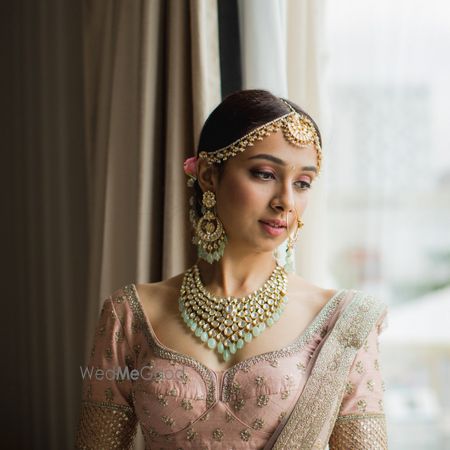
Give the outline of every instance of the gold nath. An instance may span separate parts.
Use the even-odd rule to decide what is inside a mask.
[[[283,268],[277,265],[268,280],[259,289],[243,298],[229,297],[217,297],[208,292],[201,281],[198,267],[195,265],[190,269],[186,271],[180,291],[179,308],[182,317],[187,326],[212,350],[216,350],[222,357],[226,361],[246,344],[265,330],[267,326],[272,326],[280,317],[285,308],[287,301],[287,275]]]
[[[256,141],[260,141],[271,134],[276,132],[281,129],[286,140],[292,144],[298,147],[310,144],[314,144],[317,154],[318,173],[320,171],[322,156],[320,141],[319,137],[313,124],[310,119],[294,110],[290,104],[284,102],[291,110],[291,112],[258,127],[227,146],[212,152],[200,151],[198,157],[205,160],[210,164],[220,163],[244,151],[249,147],[253,146]]]

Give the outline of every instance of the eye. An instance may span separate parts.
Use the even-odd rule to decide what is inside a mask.
[[[297,187],[302,190],[307,190],[311,188],[311,184],[305,181],[301,180],[296,182],[295,183],[296,187]]]
[[[251,172],[253,176],[262,180],[268,180],[276,178],[272,172],[258,170],[254,170]]]

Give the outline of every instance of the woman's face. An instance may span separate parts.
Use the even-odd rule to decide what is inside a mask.
[[[316,175],[317,159],[315,147],[311,144],[300,147],[296,147],[284,140],[283,133],[279,131],[266,137],[227,162],[222,175],[216,187],[217,213],[224,226],[230,245],[238,245],[240,249],[247,248],[251,251],[262,252],[272,251],[288,237],[288,230],[292,234],[296,228],[296,213],[300,219],[306,207],[310,186]]]

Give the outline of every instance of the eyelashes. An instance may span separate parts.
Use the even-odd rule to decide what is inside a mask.
[[[275,180],[276,178],[275,174],[269,171],[256,170],[252,170],[251,173],[254,177],[263,181]],[[294,183],[295,186],[301,190],[306,190],[311,188],[311,183],[309,183],[303,180],[299,180]]]

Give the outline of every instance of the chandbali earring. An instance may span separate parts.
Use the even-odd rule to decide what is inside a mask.
[[[224,228],[218,217],[216,215],[214,209],[216,202],[215,194],[211,191],[207,191],[203,193],[202,204],[202,211],[203,215],[198,221],[195,227],[195,235],[192,242],[197,245],[198,251],[198,256],[211,264],[214,261],[218,261],[223,256],[224,250],[227,240]]]
[[[298,216],[296,216],[297,227],[293,236],[289,235],[287,242],[285,264],[284,268],[288,272],[293,272],[294,268],[294,247],[297,240],[299,231],[304,225],[304,224]]]

